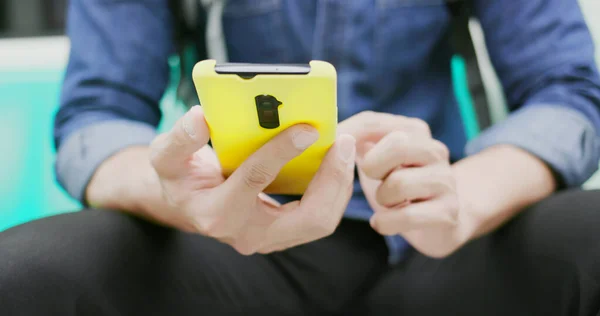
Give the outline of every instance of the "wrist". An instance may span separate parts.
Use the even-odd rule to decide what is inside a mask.
[[[552,173],[546,164],[536,157],[521,149],[508,145],[500,145],[492,147],[477,154],[466,158],[453,165],[453,169],[457,186],[457,192],[461,206],[461,224],[469,239],[473,239],[494,229],[528,206],[548,196],[554,191],[556,184]]]
[[[148,199],[152,197],[151,193],[156,191],[158,184],[157,179],[155,184],[152,183],[153,170],[148,161],[148,147],[129,147],[115,154],[107,159],[99,166],[89,182],[86,191],[86,200],[90,206],[98,208],[104,208],[124,210],[136,212],[144,212],[149,210]]]

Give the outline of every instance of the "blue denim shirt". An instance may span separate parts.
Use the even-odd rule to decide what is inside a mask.
[[[448,40],[450,16],[442,0],[228,0],[222,20],[230,62],[301,63],[314,59],[327,60],[338,70],[338,103],[340,120],[365,110],[386,112],[421,118],[430,124],[434,137],[444,142],[450,149],[453,162],[496,144],[514,144],[539,157],[555,170],[567,186],[580,186],[597,168],[600,155],[600,79],[594,61],[593,42],[576,1],[546,0],[475,0],[475,13],[482,25],[491,59],[503,86],[511,113],[507,119],[486,131],[467,145],[464,129],[452,89],[450,66],[451,51]],[[55,127],[55,139],[58,150],[57,169],[58,179],[71,195],[81,200],[87,183],[98,165],[109,156],[128,146],[148,144],[155,135],[155,128],[161,117],[159,101],[169,80],[167,58],[174,52],[172,18],[166,0],[127,1],[91,0],[71,0],[69,9],[68,32],[71,42],[71,52]],[[371,211],[358,187],[346,213],[346,217],[368,220]],[[399,261],[408,245],[400,236],[387,237],[391,262]]]

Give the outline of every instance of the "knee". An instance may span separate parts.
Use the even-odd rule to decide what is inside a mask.
[[[595,259],[600,259],[600,191],[594,191],[572,190],[558,193],[532,206],[505,227],[500,233],[506,237],[507,246],[511,245],[514,251],[521,251],[528,254],[551,258],[565,262],[584,261]]]
[[[92,272],[106,266],[107,260],[117,259],[115,257],[105,258],[112,251],[122,253],[119,246],[130,234],[135,233],[135,221],[120,214],[98,211],[86,211],[73,214],[57,216],[36,221],[10,229],[0,234],[0,315],[67,315],[74,313],[73,308],[85,298],[85,293],[89,293],[95,282],[100,282],[103,275]]]
[[[524,214],[534,230],[541,239],[554,241],[560,244],[567,244],[571,246],[578,245],[596,245],[600,239],[600,195],[600,191],[571,190],[558,193],[548,198],[529,208]]]
[[[0,238],[0,315],[30,315],[59,314],[70,315],[65,310],[66,306],[73,306],[73,302],[80,291],[74,288],[75,282],[69,275],[66,265],[61,264],[61,257],[51,255],[50,251],[42,250],[15,240],[11,238]],[[24,241],[24,236],[14,236]],[[32,243],[37,242],[33,238]]]

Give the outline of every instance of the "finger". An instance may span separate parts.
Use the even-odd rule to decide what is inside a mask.
[[[204,116],[203,112],[200,106],[194,106],[182,117],[178,120],[170,131],[157,137],[150,146],[151,150],[151,161],[158,174],[163,177],[175,177],[186,171],[186,163],[193,154],[209,142],[209,131]]]
[[[275,178],[284,165],[294,158],[299,155],[317,140],[319,136],[318,132],[312,127],[304,124],[300,124],[289,128],[280,133],[260,148],[247,159],[226,181],[227,190],[236,197],[255,197],[267,187]]]
[[[408,201],[423,200],[427,200],[436,197],[445,193],[454,192],[455,188],[451,170],[448,166],[438,165],[410,168],[398,169],[391,173],[380,185],[376,191],[376,199],[379,204],[389,208]]]
[[[347,189],[353,185],[356,148],[356,141],[351,135],[341,135],[326,156],[317,172],[308,187],[300,203],[300,207],[309,210],[323,210],[328,213],[345,207],[344,205],[351,195],[351,190]]]
[[[339,223],[351,196],[354,172],[355,142],[354,138],[348,135],[341,135],[330,149],[324,159],[301,200],[288,203],[282,206],[281,215],[269,229],[267,240],[277,240],[277,247],[290,247],[296,245],[300,242],[309,242],[326,236],[332,233]]]
[[[402,131],[420,138],[431,138],[431,132],[428,124],[421,119],[386,113],[381,113],[369,111],[365,111],[351,117],[339,124],[339,134],[349,134],[355,137],[359,148],[363,141],[371,141],[376,142],[389,133],[395,131]]]
[[[365,197],[371,209],[375,212],[388,210],[383,206],[378,203],[376,197],[376,192],[378,188],[382,182],[381,180],[376,180],[366,176],[360,167],[357,168],[357,173],[362,190]]]
[[[410,204],[400,209],[388,212],[378,212],[373,215],[370,220],[370,225],[379,233],[383,235],[393,235],[405,233],[414,230],[429,228],[446,227],[456,225],[457,221],[458,208],[457,203],[449,199],[441,199],[423,202]]]
[[[399,167],[408,166],[423,166],[442,161],[448,161],[448,150],[441,142],[431,139],[415,138],[404,132],[395,131],[382,138],[372,149],[368,151],[360,161],[360,166],[367,176],[376,179],[382,179],[388,175],[391,171]]]
[[[266,194],[261,192],[258,196],[259,200],[260,200],[264,203],[270,207],[274,208],[278,208],[282,205],[278,201],[274,199],[270,196]]]

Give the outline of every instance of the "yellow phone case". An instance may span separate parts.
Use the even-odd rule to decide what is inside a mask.
[[[229,175],[254,152],[278,133],[291,126],[300,123],[306,123],[315,127],[319,133],[319,139],[303,153],[286,164],[277,177],[265,191],[266,193],[283,194],[303,194],[320,165],[327,151],[333,143],[336,137],[337,117],[336,70],[331,64],[321,61],[311,61],[309,73],[303,74],[258,74],[251,78],[243,78],[236,74],[224,74],[215,72],[216,61],[212,60],[205,60],[196,64],[193,70],[193,80],[209,127],[212,145],[222,166],[225,177]],[[265,95],[273,96],[281,103],[277,109],[279,117],[279,126],[275,128],[264,128],[259,121],[258,101],[254,98]]]

